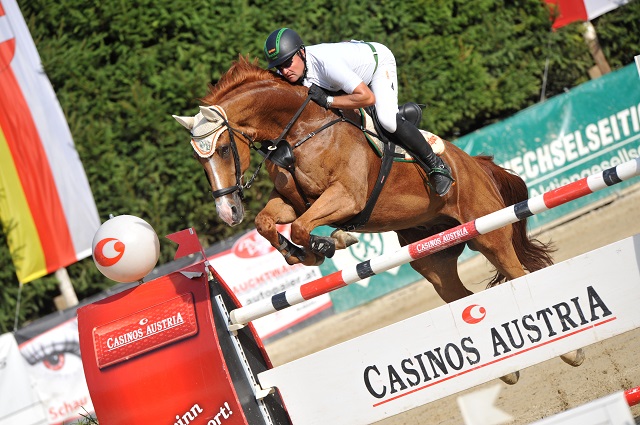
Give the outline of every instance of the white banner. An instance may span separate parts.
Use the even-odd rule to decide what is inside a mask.
[[[640,235],[629,238],[457,301],[262,373],[258,375],[262,388],[278,387],[294,424],[368,424],[411,409],[560,355],[636,328],[640,326]]]
[[[28,370],[28,365],[19,352],[14,336],[10,332],[0,336],[0,425],[30,424],[34,425],[47,424],[45,410],[33,388]]]
[[[55,425],[72,420],[93,412],[93,406],[85,379],[80,352],[77,318],[74,318],[20,345],[20,352],[26,361],[28,373],[34,383],[36,392],[46,409],[48,424]]]

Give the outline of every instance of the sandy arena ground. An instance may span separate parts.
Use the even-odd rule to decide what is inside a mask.
[[[556,358],[523,370],[518,384],[510,386],[496,380],[471,389],[462,394],[499,384],[503,387],[495,405],[516,418],[509,425],[526,424],[624,389],[640,386],[640,367],[636,361],[640,347],[640,329],[586,347],[586,360],[582,366],[574,368]],[[330,317],[293,334],[276,341],[265,348],[276,366],[437,307],[443,304],[427,281],[421,281],[358,308]],[[640,232],[640,185],[636,184],[595,209],[537,235],[542,242],[554,242],[557,249],[553,258],[559,262],[636,234]],[[463,421],[456,400],[458,395],[454,395],[379,422],[385,425],[462,425]],[[461,265],[461,276],[468,288],[475,292],[484,289],[490,269],[483,257],[478,256]],[[632,408],[636,423],[640,425],[640,405]],[[400,310],[391,310],[388,306],[400,302],[404,307]]]

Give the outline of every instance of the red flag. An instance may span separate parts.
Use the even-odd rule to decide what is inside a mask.
[[[586,21],[594,19],[628,2],[628,0],[544,0],[549,7],[551,18],[553,22],[553,28],[556,29],[576,21]]]

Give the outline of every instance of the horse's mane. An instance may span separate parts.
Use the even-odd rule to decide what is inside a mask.
[[[206,105],[212,105],[231,91],[241,85],[255,81],[272,80],[276,80],[280,79],[278,75],[273,72],[259,68],[257,58],[250,60],[248,56],[246,57],[239,55],[238,61],[234,61],[230,69],[224,74],[221,77],[215,85],[209,84],[208,89],[208,94],[200,100]]]

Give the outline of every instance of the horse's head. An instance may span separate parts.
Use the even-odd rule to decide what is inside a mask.
[[[242,176],[243,172],[242,163],[235,139],[235,133],[239,133],[240,137],[247,137],[244,133],[230,127],[224,110],[219,106],[201,106],[198,115],[185,117],[173,115],[176,120],[191,132],[191,144],[194,150],[194,155],[199,161],[203,167],[212,189],[212,195],[215,200],[217,212],[221,219],[230,226],[234,226],[242,222],[244,215],[244,209],[242,204],[243,190]],[[226,132],[228,137],[220,138]]]
[[[201,106],[198,114],[192,117],[173,117],[191,132],[191,144],[195,151],[195,156],[204,168],[215,199],[218,214],[223,221],[232,226],[239,224],[243,220],[244,210],[242,205],[243,175],[250,165],[250,147],[256,142],[279,139],[284,129],[287,128],[286,138],[300,138],[319,126],[316,121],[306,127],[303,121],[312,118],[311,108],[317,114],[327,114],[323,109],[315,105],[305,109],[303,114],[293,127],[288,124],[306,98],[307,91],[305,87],[291,85],[278,75],[260,68],[241,56],[237,62],[222,76],[215,86],[210,86],[208,94],[201,100],[203,104],[212,106]]]

